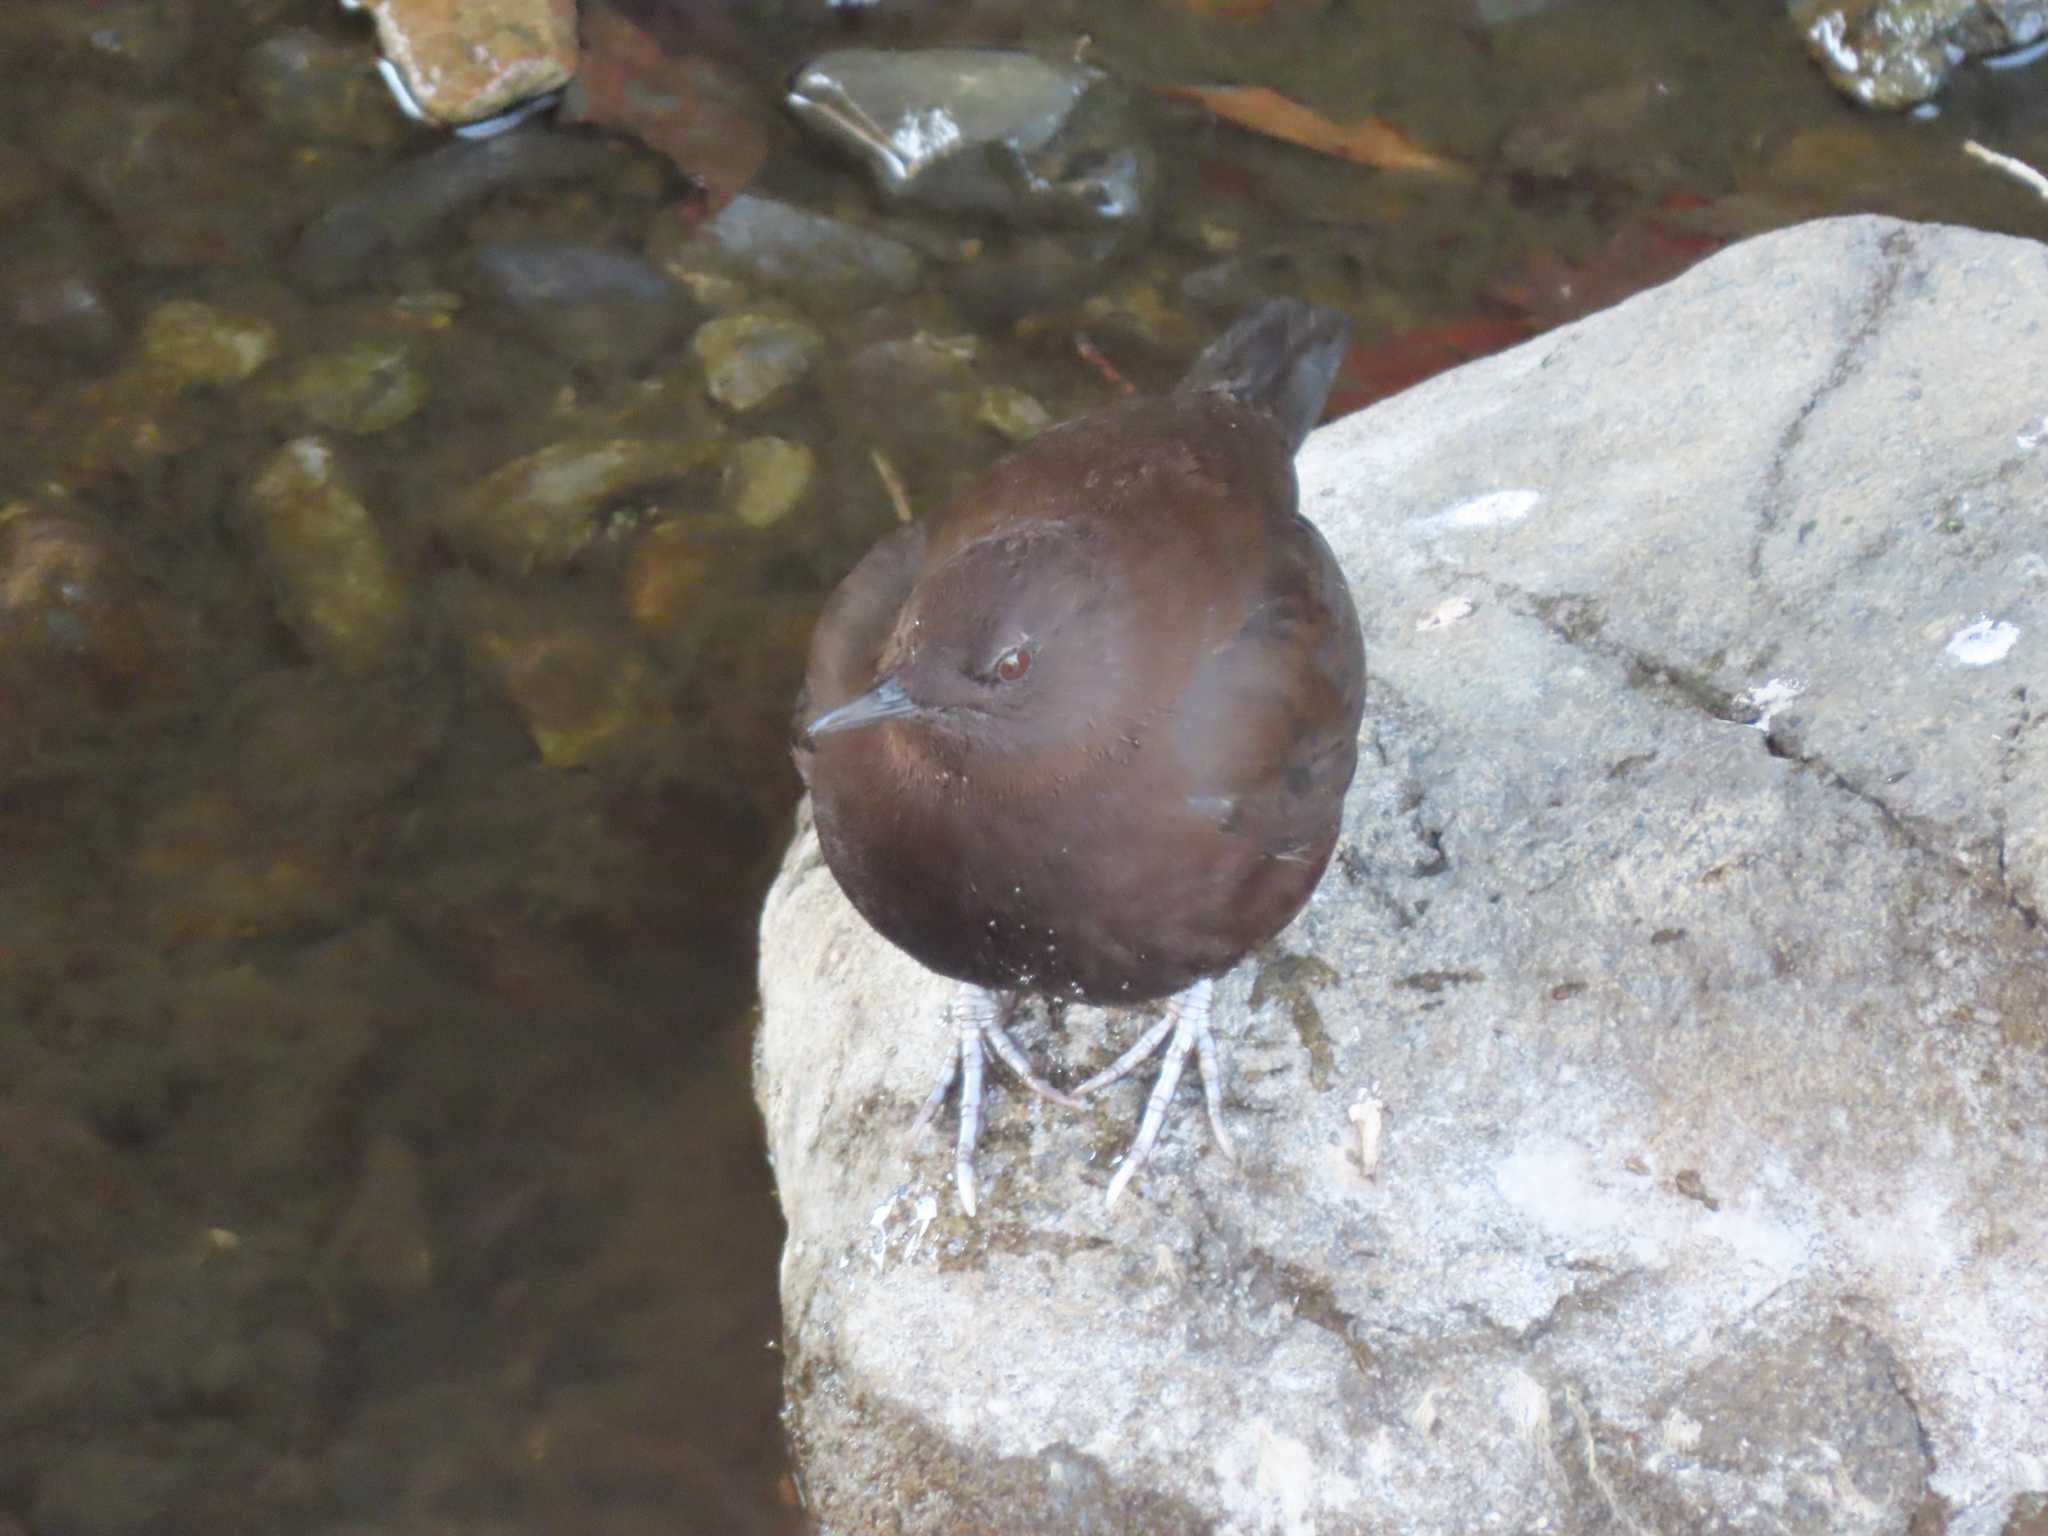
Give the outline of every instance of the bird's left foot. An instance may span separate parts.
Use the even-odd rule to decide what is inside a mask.
[[[1159,1050],[1162,1041],[1166,1041],[1162,1067],[1145,1107],[1136,1138],[1107,1188],[1106,1205],[1113,1208],[1130,1181],[1146,1163],[1156,1143],[1189,1053],[1195,1053],[1210,1125],[1220,1152],[1234,1161],[1234,1149],[1222,1119],[1217,1051],[1210,1021],[1214,981],[1204,977],[1170,999],[1163,1015],[1134,1045],[1106,1069],[1077,1086],[1074,1097],[1084,1097],[1126,1075]]]
[[[1081,1108],[1078,1098],[1068,1095],[1037,1076],[1007,1030],[1020,998],[1016,992],[990,990],[960,982],[946,1009],[957,1029],[948,1064],[911,1125],[913,1135],[929,1126],[943,1105],[957,1077],[961,1086],[954,1178],[963,1210],[972,1218],[977,1210],[974,1157],[982,1115],[984,1071],[984,1041],[1027,1087],[1049,1101],[1068,1108]]]

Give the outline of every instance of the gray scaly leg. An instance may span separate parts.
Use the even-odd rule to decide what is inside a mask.
[[[933,1122],[958,1077],[961,1087],[954,1176],[962,1207],[971,1218],[977,1207],[973,1162],[983,1110],[984,1041],[1027,1087],[1049,1101],[1068,1108],[1080,1108],[1079,1101],[1037,1077],[1007,1029],[1020,998],[1017,992],[987,990],[964,982],[958,985],[946,1008],[956,1027],[956,1037],[940,1080],[927,1097],[911,1127],[915,1135]]]
[[[1076,1087],[1075,1097],[1084,1097],[1128,1074],[1158,1050],[1162,1040],[1166,1042],[1160,1073],[1148,1098],[1137,1135],[1108,1187],[1106,1205],[1113,1207],[1132,1178],[1146,1163],[1157,1141],[1189,1053],[1195,1054],[1209,1121],[1219,1150],[1234,1161],[1234,1150],[1222,1120],[1218,1056],[1210,1021],[1214,981],[1204,978],[1169,999],[1165,1014],[1128,1050],[1110,1066]]]

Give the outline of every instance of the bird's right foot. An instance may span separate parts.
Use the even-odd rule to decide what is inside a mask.
[[[934,1121],[957,1077],[961,1084],[954,1180],[963,1209],[970,1218],[977,1213],[974,1156],[982,1116],[984,1069],[984,1041],[1027,1087],[1049,1101],[1067,1108],[1081,1108],[1080,1101],[1037,1076],[1007,1030],[1020,998],[1015,991],[996,991],[960,982],[946,1008],[957,1029],[946,1068],[913,1122],[912,1134],[920,1133]]]
[[[1234,1149],[1221,1115],[1221,1074],[1210,1020],[1214,987],[1213,980],[1204,977],[1171,998],[1162,1017],[1114,1063],[1075,1088],[1076,1097],[1084,1097],[1120,1079],[1155,1054],[1162,1057],[1161,1069],[1145,1105],[1137,1135],[1108,1186],[1105,1205],[1112,1209],[1128,1185],[1147,1162],[1156,1143],[1188,1056],[1195,1056],[1211,1130],[1218,1148],[1227,1160],[1234,1160]]]

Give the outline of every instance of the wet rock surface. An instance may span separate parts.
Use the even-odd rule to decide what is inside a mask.
[[[1809,51],[1841,93],[1866,106],[1889,110],[1910,107],[1934,97],[1963,60],[2024,47],[2048,36],[2048,4],[2037,0],[1790,0],[1789,15],[1806,39]]]
[[[524,100],[561,87],[575,71],[578,56],[576,0],[358,0],[373,15],[383,53],[402,78],[419,112],[439,123],[458,125],[488,118]]]
[[[796,73],[786,105],[809,130],[863,164],[879,191],[888,198],[940,211],[976,211],[1032,221],[1133,223],[1148,214],[1157,173],[1150,148],[1138,137],[1100,72],[999,49],[849,50],[822,55]]]
[[[1319,432],[1302,455],[1303,501],[1357,586],[1372,672],[1361,766],[1332,873],[1296,925],[1218,990],[1237,1167],[1217,1157],[1188,1088],[1157,1155],[1113,1221],[1100,1198],[1148,1083],[1125,1083],[1081,1115],[1043,1105],[1000,1074],[982,1142],[983,1215],[964,1221],[947,1186],[951,1137],[913,1147],[905,1131],[945,1056],[944,984],[887,947],[851,912],[802,824],[765,908],[757,1086],[790,1230],[782,1274],[794,1427],[815,1512],[836,1529],[1036,1531],[1015,1480],[1064,1487],[1087,1528],[1226,1532],[1568,1530],[1998,1533],[2042,1493],[2048,1311],[2034,1236],[2048,1223],[2048,993],[2038,915],[2048,844],[2037,716],[2048,577],[2040,552],[2048,453],[2034,356],[2012,340],[2048,327],[2048,261],[2032,241],[1854,217],[1741,244],[1670,285]],[[1120,1051],[1143,1021],[1076,1008],[1050,1030],[1034,1005],[1023,1043],[1066,1084]]]

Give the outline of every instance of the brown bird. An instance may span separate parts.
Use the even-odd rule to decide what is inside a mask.
[[[1343,317],[1288,299],[1255,308],[1206,351],[1169,396],[1126,400],[1046,431],[984,472],[939,514],[882,540],[843,581],[818,622],[809,662],[797,749],[825,859],[855,907],[882,935],[928,967],[957,980],[953,1055],[917,1122],[935,1115],[957,1075],[962,1084],[955,1177],[963,1207],[974,1214],[973,1154],[980,1121],[984,1040],[1033,1090],[1063,1105],[1077,1102],[1033,1074],[1006,1028],[1021,995],[1032,992],[1114,1006],[1171,997],[1166,1014],[1124,1057],[1074,1090],[1082,1096],[1127,1073],[1172,1036],[1135,1140],[1107,1191],[1112,1205],[1152,1150],[1187,1055],[1196,1052],[1215,1139],[1228,1156],[1209,1013],[1212,981],[1282,929],[1307,901],[1331,856],[1354,767],[1365,680],[1362,638],[1348,586],[1322,537],[1298,512],[1292,457],[1319,414],[1347,334]]]

